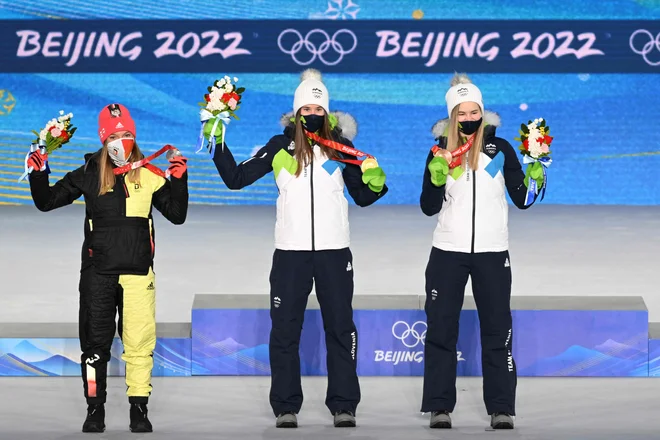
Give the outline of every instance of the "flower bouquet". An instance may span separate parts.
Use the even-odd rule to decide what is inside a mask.
[[[246,91],[244,87],[236,87],[239,78],[233,77],[233,83],[229,75],[215,81],[213,85],[207,88],[208,93],[204,95],[204,102],[198,103],[202,108],[200,111],[200,120],[202,124],[197,146],[198,147],[197,154],[203,149],[205,140],[208,151],[212,156],[219,137],[221,145],[224,143],[225,127],[224,126],[230,122],[230,118],[239,119],[236,112],[240,107],[243,92]]]
[[[72,113],[65,114],[63,110],[60,110],[59,117],[51,119],[40,132],[33,130],[32,133],[36,134],[36,139],[32,143],[29,151],[25,158],[25,173],[19,178],[19,182],[28,176],[27,175],[33,171],[33,168],[27,166],[27,162],[30,155],[39,148],[42,154],[49,154],[63,145],[69,142],[77,129],[72,124],[71,119],[74,117]],[[47,162],[44,166],[47,168]]]
[[[547,182],[547,177],[546,168],[550,166],[552,162],[550,147],[553,139],[550,135],[550,128],[543,118],[538,118],[525,124],[521,124],[520,132],[520,137],[514,139],[522,143],[519,147],[520,151],[523,156],[523,163],[528,165],[526,172],[524,181],[525,185],[528,189],[526,200],[526,205],[532,202],[537,194],[542,190],[543,192],[541,199],[543,199]]]

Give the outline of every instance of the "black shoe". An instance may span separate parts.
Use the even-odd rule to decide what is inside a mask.
[[[276,420],[276,428],[298,428],[297,418],[295,412],[291,411],[286,411],[280,414],[279,414]]]
[[[346,410],[342,410],[334,413],[334,427],[356,427],[356,422],[354,414],[351,412]]]
[[[95,404],[91,405],[88,405],[87,416],[82,428],[82,432],[89,433],[101,433],[105,431],[105,426],[104,421],[105,415],[104,404]]]
[[[147,416],[148,411],[147,409],[147,405],[143,403],[134,403],[130,405],[130,423],[129,427],[131,432],[138,433],[153,432],[152,425]]]
[[[512,417],[507,413],[494,413],[491,417],[491,427],[494,429],[514,429],[514,422]]]
[[[451,418],[448,411],[434,411],[431,415],[430,424],[430,428],[439,429],[452,429],[452,423]]]

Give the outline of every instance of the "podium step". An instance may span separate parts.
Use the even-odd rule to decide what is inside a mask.
[[[81,352],[78,336],[78,325],[73,323],[0,323],[0,376],[81,376],[80,362]],[[157,327],[157,341],[153,356],[154,362],[153,376],[191,376],[191,323],[159,323]],[[108,365],[108,376],[125,376],[125,364],[121,357],[123,349],[119,336],[115,335],[111,351],[111,359]]]
[[[512,297],[513,333],[513,354],[519,376],[648,376],[648,311],[641,297],[529,297]],[[269,295],[196,295],[192,314],[192,375],[270,375],[268,346],[270,325]],[[365,295],[354,297],[354,319],[358,332],[358,373],[363,376],[423,376],[424,347],[427,328],[424,311],[425,296],[407,295]],[[305,314],[300,347],[301,371],[303,375],[327,375],[323,323],[316,299],[312,294]],[[479,320],[473,296],[466,296],[461,316],[457,352],[458,374],[462,376],[478,376],[482,374]]]

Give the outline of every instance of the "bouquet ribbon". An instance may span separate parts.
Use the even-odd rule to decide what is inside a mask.
[[[476,135],[472,135],[465,144],[455,150],[451,152],[453,158],[459,157],[469,151],[474,141]],[[453,160],[449,165],[450,170],[451,169],[455,168],[461,164],[461,159],[457,160]],[[431,150],[434,155],[441,149],[438,145],[434,145]]]
[[[140,160],[120,167],[115,168],[113,171],[115,175],[119,175],[144,166],[146,168],[153,172],[153,173],[165,178],[169,177],[169,171],[163,171],[157,167],[150,163],[152,161],[161,155],[169,150],[177,150],[174,146],[168,144],[163,147],[159,150],[151,155]]]
[[[547,174],[546,169],[550,166],[552,162],[551,158],[547,156],[536,159],[528,155],[523,155],[523,164],[530,164],[538,162],[541,163],[542,167],[544,181],[543,182],[543,187],[540,189],[541,193],[541,201],[544,199],[546,187],[547,187]],[[533,202],[538,192],[537,183],[535,179],[530,177],[528,183],[528,187],[525,200],[525,207]]]
[[[322,138],[315,133],[310,132],[306,130],[305,131],[306,136],[318,143],[327,147],[343,153],[357,157],[362,157],[367,158],[374,159],[374,157],[368,154],[356,149],[340,143]],[[363,160],[343,159],[332,159],[341,162],[361,166]]]
[[[224,145],[226,125],[230,123],[229,112],[225,111],[214,116],[212,113],[205,109],[200,109],[200,116],[201,126],[197,144],[198,149],[195,153],[199,153],[204,147],[204,127],[207,121],[215,118],[215,121],[208,139],[210,146],[208,150],[211,156],[213,156],[216,145],[216,140],[214,134],[220,122],[224,124],[221,137],[221,145]]]
[[[28,159],[32,153],[40,149],[42,154],[45,154],[46,150],[46,145],[45,140],[39,139],[38,143],[32,143],[28,152],[25,157],[24,162],[25,170],[18,180],[18,183],[24,179],[34,170],[32,166],[28,167],[27,162],[28,164]],[[45,165],[46,169],[45,170],[47,173],[51,173],[48,165],[46,161]]]

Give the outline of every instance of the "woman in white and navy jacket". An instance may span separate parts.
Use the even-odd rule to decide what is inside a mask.
[[[272,327],[269,346],[272,377],[270,399],[277,427],[297,427],[297,417],[303,401],[300,372],[299,343],[307,300],[314,282],[323,319],[326,336],[328,379],[326,404],[333,416],[336,427],[355,427],[355,412],[361,397],[357,374],[357,334],[352,312],[353,282],[353,265],[350,244],[347,200],[344,195],[344,187],[359,207],[370,205],[386,194],[385,175],[380,167],[370,168],[363,173],[360,166],[334,159],[355,159],[312,141],[306,136],[305,129],[327,140],[332,140],[351,147],[357,128],[353,118],[343,113],[330,113],[328,92],[318,71],[310,69],[303,73],[301,83],[295,92],[293,112],[283,116],[284,133],[275,136],[252,157],[237,165],[226,145],[216,148],[213,160],[227,188],[238,190],[251,184],[272,171],[279,191],[275,232],[275,249],[270,277]]]
[[[456,402],[457,345],[459,322],[467,280],[471,277],[474,298],[477,306],[481,330],[484,400],[494,429],[512,429],[515,412],[516,370],[512,355],[511,272],[508,244],[508,208],[505,189],[518,209],[525,209],[526,188],[522,169],[514,148],[505,140],[494,135],[500,119],[497,115],[484,109],[480,90],[464,75],[455,75],[446,96],[449,117],[435,124],[432,131],[440,147],[429,153],[426,163],[420,204],[423,212],[429,216],[439,214],[426,274],[426,299],[425,308],[428,326],[425,345],[425,367],[422,412],[431,412],[431,428],[451,428],[451,418]],[[469,145],[467,152],[454,158],[451,153]]]

